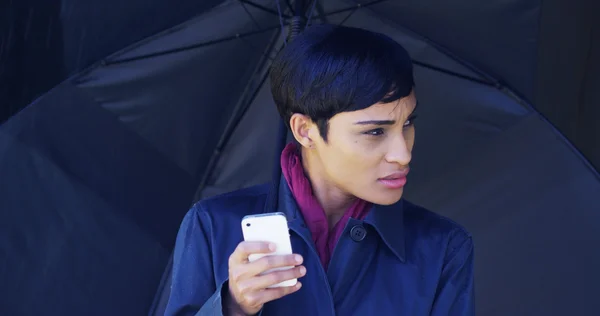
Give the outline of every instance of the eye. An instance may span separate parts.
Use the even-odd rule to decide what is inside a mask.
[[[364,132],[364,134],[374,136],[379,136],[384,134],[384,132],[383,128],[378,128]]]
[[[404,127],[409,127],[414,125],[414,121],[415,121],[417,117],[418,116],[414,115],[410,117],[409,117],[405,122],[403,126]]]

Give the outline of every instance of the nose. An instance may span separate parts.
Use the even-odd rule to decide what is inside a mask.
[[[411,150],[409,148],[407,142],[404,137],[400,136],[395,139],[392,143],[385,158],[386,162],[399,164],[403,166],[407,166],[410,163],[412,156]]]

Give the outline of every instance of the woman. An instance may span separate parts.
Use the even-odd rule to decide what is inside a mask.
[[[401,199],[408,172],[415,135],[414,123],[417,104],[410,56],[400,45],[383,35],[355,28],[318,25],[309,28],[285,47],[274,62],[271,72],[272,93],[279,112],[296,139],[281,154],[282,177],[278,197],[278,210],[270,210],[265,203],[270,186],[252,187],[199,202],[188,213],[182,223],[175,247],[171,294],[166,315],[456,315],[473,315],[473,246],[470,234],[453,222]],[[274,211],[282,212],[287,215],[295,255],[266,257],[251,263],[247,261],[250,254],[271,252],[268,244],[243,242],[239,221],[246,215]],[[300,278],[295,287],[267,288],[271,285],[293,278]],[[261,275],[263,271],[285,266],[296,268]]]

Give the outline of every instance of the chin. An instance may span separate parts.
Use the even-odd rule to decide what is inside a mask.
[[[383,192],[378,192],[370,195],[368,199],[364,199],[372,203],[380,205],[391,205],[396,203],[402,198],[403,194],[403,188],[398,190]]]

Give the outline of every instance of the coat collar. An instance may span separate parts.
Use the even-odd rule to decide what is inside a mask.
[[[393,253],[403,262],[405,262],[405,241],[404,218],[404,201],[402,198],[401,200],[391,205],[374,205],[372,209],[365,219],[365,222],[373,227],[379,234],[384,242]]]
[[[363,222],[371,226],[375,229],[389,249],[403,262],[405,262],[404,210],[404,200],[402,199],[394,204],[386,206],[380,205],[374,205]],[[310,232],[306,227],[304,220],[299,210],[294,198],[284,177],[281,177],[280,181],[278,197],[278,207],[277,211],[285,214],[287,218],[290,229],[310,240]]]

